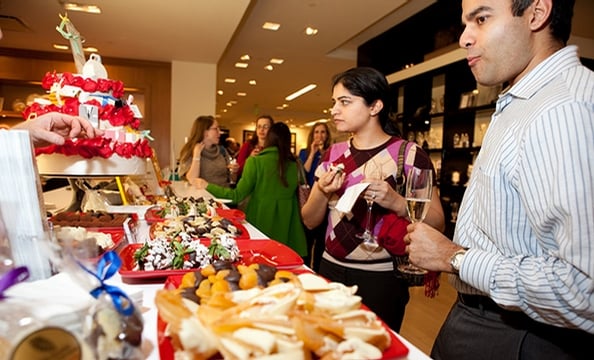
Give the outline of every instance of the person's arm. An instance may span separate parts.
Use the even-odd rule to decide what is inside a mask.
[[[193,154],[190,166],[186,174],[187,179],[191,184],[196,179],[200,178],[200,170],[201,154],[203,147],[204,149],[204,144],[200,143],[194,144]]]
[[[237,157],[238,171],[238,175],[242,174],[245,163],[250,154],[250,146],[249,141],[245,141],[247,142],[244,142],[238,153]]]
[[[329,200],[332,194],[341,188],[346,176],[344,172],[331,169],[319,177],[317,181],[315,181],[307,201],[304,205],[301,210],[302,219],[305,226],[309,229],[313,229],[322,223],[325,217]]]
[[[208,183],[204,180],[200,178],[199,188],[204,188],[215,197],[219,198],[230,199],[234,204],[238,204],[253,192],[256,184],[257,174],[257,167],[253,158],[248,158],[245,165],[243,175],[239,180],[235,188],[224,187],[214,184]]]
[[[318,146],[314,141],[310,146],[309,152],[306,151],[307,155],[307,158],[303,161],[303,165],[306,172],[308,173],[313,170],[314,172],[315,170],[316,169],[312,169],[312,166],[315,155],[318,149]]]
[[[91,138],[102,135],[102,131],[93,127],[88,121],[81,117],[64,114],[56,112],[49,112],[41,115],[33,119],[27,120],[15,125],[12,129],[28,130],[34,147],[43,147],[51,144],[62,145],[65,143],[65,139],[70,138],[82,137]]]

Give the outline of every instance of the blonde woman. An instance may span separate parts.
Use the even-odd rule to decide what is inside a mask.
[[[323,155],[331,144],[331,136],[328,124],[324,122],[317,122],[312,127],[308,135],[307,147],[299,151],[299,158],[305,171],[307,182],[312,187],[315,179],[314,176],[315,170],[318,166]],[[318,271],[324,249],[325,231],[328,223],[324,220],[321,224],[312,229],[306,229],[306,235],[309,254],[305,260],[307,265],[311,267],[314,271]]]

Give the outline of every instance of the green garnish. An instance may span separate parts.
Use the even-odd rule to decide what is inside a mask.
[[[178,241],[173,240],[171,243],[174,253],[174,257],[172,263],[172,268],[175,269],[182,269],[184,264],[185,256],[194,252],[194,250],[190,248],[184,248],[182,244]]]

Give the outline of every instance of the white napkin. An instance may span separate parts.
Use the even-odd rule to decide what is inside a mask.
[[[20,283],[8,289],[5,293],[8,297],[7,301],[13,301],[28,306],[35,317],[48,324],[61,326],[73,332],[81,330],[84,317],[91,306],[96,300],[67,273],[60,273],[47,279]],[[121,284],[111,284],[117,286],[126,293],[137,307],[142,306],[143,295],[142,290]]]
[[[354,205],[357,199],[360,195],[369,185],[369,183],[359,183],[352,186],[348,187],[344,193],[340,198],[337,203],[335,207],[337,210],[343,213],[349,213]]]

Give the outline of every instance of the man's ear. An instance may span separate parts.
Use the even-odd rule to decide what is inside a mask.
[[[549,24],[549,20],[552,12],[553,0],[535,0],[534,3],[525,11],[530,11],[529,16],[530,26],[533,31],[541,30]]]

